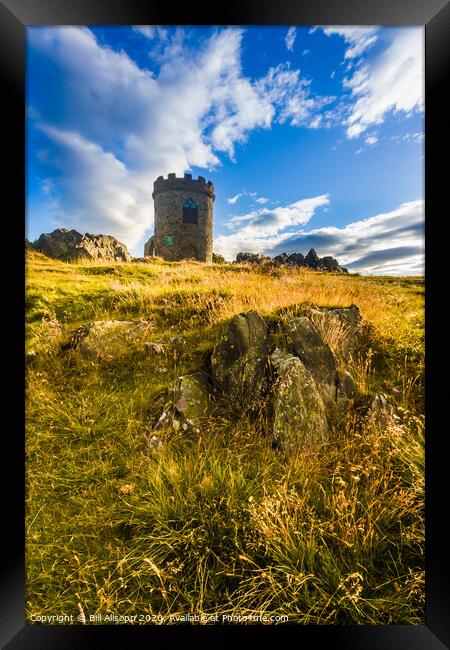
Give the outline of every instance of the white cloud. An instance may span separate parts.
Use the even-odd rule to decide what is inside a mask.
[[[85,139],[77,133],[62,130],[46,125],[40,125],[41,130],[58,146],[58,153],[53,162],[62,173],[59,183],[59,188],[65,196],[64,204],[54,198],[55,183],[47,180],[45,190],[51,194],[52,204],[51,214],[54,222],[86,232],[112,234],[132,247],[140,240],[143,231],[147,229],[153,218],[153,207],[149,200],[148,180],[144,175],[133,173],[111,153],[103,150],[100,146]],[[64,174],[69,166],[71,174]]]
[[[262,197],[257,198],[257,192],[252,192],[245,190],[233,196],[228,198],[227,201],[228,204],[235,204],[242,197],[248,196],[255,202],[261,204],[266,204],[269,200],[268,198]]]
[[[268,219],[269,227],[264,230],[263,215],[258,211],[232,219],[230,226],[245,224],[242,228],[231,234],[218,237],[214,243],[215,249],[229,259],[234,259],[238,251],[258,252],[273,256],[284,251],[306,253],[311,247],[315,248],[319,256],[332,255],[343,265],[354,271],[379,274],[422,274],[424,259],[424,201],[418,200],[401,204],[397,209],[351,223],[344,227],[325,227],[309,230],[302,229],[286,232],[286,225],[290,221],[274,215]],[[324,196],[302,201],[309,201],[309,212],[311,217],[317,208],[328,203],[328,196]],[[292,209],[303,202],[299,201],[280,210]],[[308,219],[303,222],[299,219],[296,224],[306,223]]]
[[[345,41],[349,46],[345,53],[345,59],[351,59],[359,56],[376,42],[378,27],[341,26],[336,27],[332,26],[323,27],[324,33],[328,36],[334,35],[336,34],[344,38]]]
[[[308,49],[304,49],[302,53],[302,55],[306,55],[311,51]]]
[[[263,252],[273,247],[283,233],[289,230],[292,235],[292,228],[308,222],[319,208],[328,205],[329,201],[328,195],[321,195],[313,198],[302,199],[286,206],[271,209],[266,207],[255,210],[248,213],[231,218],[226,224],[230,230],[236,231],[229,235],[222,235],[215,239],[214,244],[215,251],[223,255],[228,259],[232,259],[239,251],[250,250],[257,252]],[[289,236],[288,232],[283,236]]]
[[[352,77],[344,81],[344,86],[350,90],[354,102],[351,107],[349,116],[346,121],[348,138],[357,137],[373,124],[382,124],[388,112],[411,114],[415,110],[423,110],[424,102],[424,28],[409,28],[395,31],[389,46],[371,61],[365,63],[356,70]]]
[[[309,87],[310,81],[300,78],[300,70],[296,69],[291,70],[289,62],[270,68],[266,76],[257,82],[257,86],[259,93],[278,109],[275,120],[281,124],[287,122],[293,126],[309,126],[311,120],[318,115],[324,106],[333,102],[337,98],[330,96],[312,97]]]
[[[373,135],[366,137],[365,142],[368,146],[372,146],[376,144],[378,141],[378,137]]]
[[[391,136],[391,140],[396,144],[397,144],[401,141],[411,142],[419,144],[423,143],[426,135],[422,132],[411,132],[401,135]]]
[[[296,38],[296,28],[295,26],[291,26],[288,31],[286,35],[285,40],[286,48],[290,51],[292,51],[294,47],[294,43]]]

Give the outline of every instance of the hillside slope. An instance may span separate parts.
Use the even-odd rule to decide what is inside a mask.
[[[424,325],[423,278],[365,277],[242,264],[206,266],[196,262],[174,263],[153,260],[143,263],[64,263],[30,252],[27,258],[27,429],[26,433],[27,485],[27,621],[48,613],[82,615],[91,623],[110,623],[107,614],[138,618],[119,622],[175,622],[185,615],[212,616],[250,615],[250,622],[277,622],[269,616],[287,616],[290,622],[319,624],[424,623],[423,329]],[[235,404],[219,405],[200,433],[167,432],[163,448],[149,453],[148,440],[160,412],[166,388],[177,376],[207,368],[212,351],[232,315],[257,309],[269,325],[297,314],[303,305],[346,307],[355,303],[371,327],[370,344],[364,355],[354,358],[349,368],[362,396],[384,394],[400,416],[391,427],[362,426],[357,409],[346,411],[335,424],[331,443],[286,463],[264,437],[262,424],[238,413]],[[71,349],[60,351],[76,328],[91,321],[147,319],[153,346],[147,355],[127,350],[118,358],[88,361]]]

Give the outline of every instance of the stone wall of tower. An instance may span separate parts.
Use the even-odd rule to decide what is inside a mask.
[[[185,174],[184,178],[178,178],[173,174],[169,174],[167,181],[161,176],[154,183],[154,189],[153,193],[155,221],[154,230],[154,253],[166,260],[175,261],[192,258],[204,262],[212,262],[212,242],[214,191],[214,187],[211,181],[207,183],[203,177],[193,180],[190,174]],[[183,206],[186,200],[191,200],[196,203],[198,210],[198,219],[196,224],[183,222]]]

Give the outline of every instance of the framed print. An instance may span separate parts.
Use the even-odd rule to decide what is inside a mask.
[[[14,426],[5,430],[7,465],[14,469],[6,487],[7,550],[2,577],[2,648],[90,647],[112,633],[138,643],[144,638],[249,634],[258,629],[269,635],[299,634],[300,643],[321,642],[347,648],[444,648],[449,641],[445,535],[445,433],[438,415],[446,401],[436,372],[446,351],[439,280],[443,274],[439,232],[445,167],[437,162],[444,153],[445,103],[442,99],[448,48],[448,6],[442,1],[419,3],[282,5],[264,2],[255,10],[230,5],[205,13],[185,6],[173,14],[161,5],[145,9],[136,3],[45,3],[7,0],[2,2],[2,67],[7,108],[7,187],[14,190],[6,250],[11,254],[6,284],[14,309],[5,374]],[[25,295],[25,326],[18,297]]]

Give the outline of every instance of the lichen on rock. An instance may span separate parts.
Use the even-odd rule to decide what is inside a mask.
[[[270,362],[275,370],[276,376],[272,398],[273,418],[273,442],[287,457],[291,457],[301,450],[310,449],[328,439],[329,432],[325,405],[312,375],[301,360],[290,354],[277,349],[270,355]]]
[[[101,361],[111,361],[128,354],[133,350],[139,350],[143,351],[152,334],[151,324],[147,321],[135,320],[130,321],[109,320],[105,321],[95,321],[81,327],[74,333],[68,346],[77,350],[82,358]]]
[[[169,398],[165,405],[161,416],[155,426],[154,430],[164,429],[169,427],[176,430],[180,428],[185,430],[192,429],[199,431],[199,427],[208,415],[213,399],[213,390],[208,377],[205,373],[199,372],[178,377],[175,381],[169,392]]]
[[[284,326],[284,330],[289,350],[297,355],[311,373],[316,381],[325,398],[334,401],[336,398],[336,364],[334,356],[329,345],[323,341],[313,323],[306,317],[296,317],[288,320]]]

